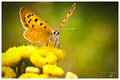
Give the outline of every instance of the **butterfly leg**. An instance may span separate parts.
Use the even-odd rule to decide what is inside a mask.
[[[61,40],[57,41],[58,45],[57,47],[60,48]]]
[[[47,45],[48,47],[49,42],[47,39],[46,47]]]
[[[55,40],[51,40],[45,45],[49,46],[47,45],[52,46],[59,48],[60,48],[60,45],[61,41],[57,39],[54,41]]]
[[[54,46],[55,47],[58,40],[56,38]]]
[[[54,46],[54,47],[57,46],[55,47],[60,48],[60,45],[61,41],[60,40],[56,40]]]
[[[46,46],[48,46],[48,43],[46,43]]]

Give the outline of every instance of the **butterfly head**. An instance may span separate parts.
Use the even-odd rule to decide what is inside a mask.
[[[56,30],[52,30],[53,35],[55,36],[59,36],[59,31],[55,29]]]
[[[52,30],[52,33],[55,38],[59,39],[59,31],[55,29],[56,30]]]

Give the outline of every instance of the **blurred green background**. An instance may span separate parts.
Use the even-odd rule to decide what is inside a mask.
[[[58,62],[58,66],[62,67],[65,72],[70,71],[76,74],[81,78],[118,78],[118,2],[75,2],[76,3],[76,7],[74,11],[64,28],[78,28],[78,30],[63,30],[60,32],[61,48],[66,50],[67,56],[63,61]],[[43,46],[41,43],[34,43],[34,44],[30,42],[23,37],[23,33],[25,30],[22,25],[20,20],[19,11],[21,7],[24,7],[30,10],[40,17],[42,19],[47,21],[53,26],[58,29],[59,28],[62,21],[66,15],[70,8],[74,2],[6,2],[2,2],[2,52],[4,52],[10,47],[16,46],[20,46],[24,44],[26,45],[31,44],[38,46],[38,47]]]

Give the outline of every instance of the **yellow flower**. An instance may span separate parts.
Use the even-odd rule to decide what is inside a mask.
[[[65,59],[64,58],[67,56],[65,50],[62,50],[55,47],[48,46],[44,46],[39,49],[47,50],[49,52],[55,53],[53,54],[58,58],[56,59],[61,61]]]
[[[30,56],[30,61],[36,66],[42,68],[42,66],[48,64],[52,64],[52,65],[56,63],[57,62],[57,58],[56,57],[53,53],[46,50],[40,49],[34,53]]]
[[[65,76],[66,79],[77,79],[79,77],[77,75],[71,72],[67,72]]]
[[[19,47],[19,51],[18,51],[20,55],[21,53],[21,57],[24,58],[30,58],[30,56],[40,48],[37,47],[32,45],[24,46],[25,45]]]
[[[45,74],[41,74],[40,73],[39,78],[58,78],[58,76]]]
[[[21,58],[30,58],[31,54],[32,54],[38,50],[38,49],[35,45],[35,47],[31,45],[29,46],[30,45],[26,46],[22,45],[24,46],[16,47],[9,48],[5,53],[2,53],[2,66],[8,66],[12,67],[13,66],[21,60]]]
[[[39,78],[49,78],[49,75],[45,74],[41,74],[40,73]]]
[[[15,78],[16,76],[15,72],[11,69],[13,68],[7,67],[2,67],[2,78]]]
[[[64,74],[64,70],[61,68],[57,66],[53,65],[44,65],[43,68],[43,73],[46,74],[53,76],[60,76]]]
[[[2,66],[8,66],[12,67],[13,66],[21,60],[21,57],[19,53],[18,52],[19,49],[15,47],[11,47],[13,48],[9,48],[5,53],[2,53]]]
[[[39,78],[39,75],[34,73],[25,73],[20,76],[18,77],[21,78]]]
[[[27,67],[26,66],[25,72],[28,73],[35,73],[39,74],[40,72],[39,68],[35,67],[29,67],[31,66]]]

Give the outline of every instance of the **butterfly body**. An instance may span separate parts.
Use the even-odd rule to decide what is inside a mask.
[[[41,44],[45,44],[47,45],[53,43],[55,45],[58,41],[59,43],[59,33],[62,29],[66,23],[67,21],[67,20],[74,10],[75,8],[75,3],[74,3],[66,16],[64,20],[63,20],[61,25],[59,29],[57,30],[58,29],[53,29],[53,30],[49,27],[47,23],[45,22],[31,11],[27,9],[22,7],[20,10],[20,15],[21,21],[23,25],[23,26],[26,30],[24,33],[24,37],[28,40],[34,43],[39,42],[43,43]]]

